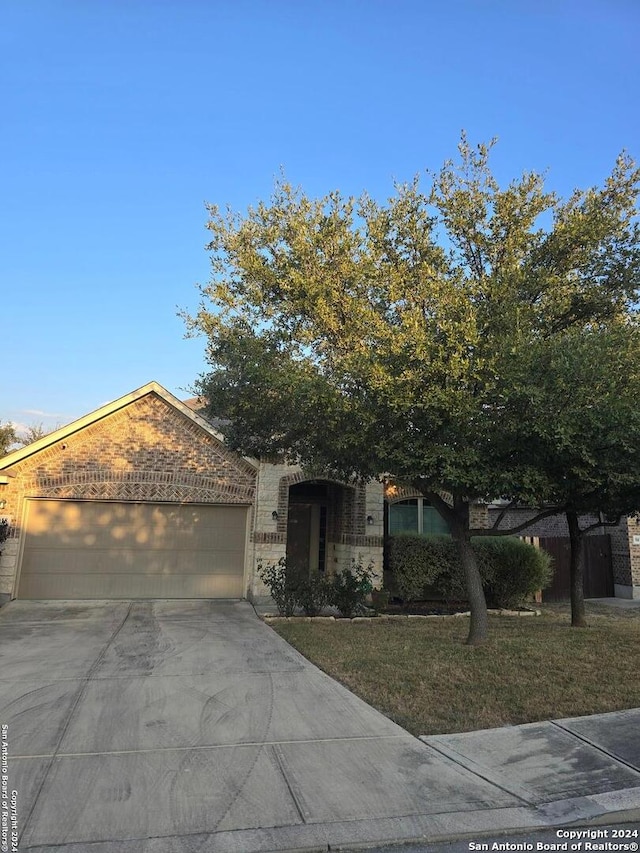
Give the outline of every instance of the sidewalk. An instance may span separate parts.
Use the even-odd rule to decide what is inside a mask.
[[[528,812],[528,821],[523,830],[606,819],[640,820],[640,708],[587,717],[573,718],[458,734],[422,737],[423,742],[455,763],[519,799]],[[449,837],[459,837],[469,829],[458,824]],[[498,819],[493,832],[508,828]]]

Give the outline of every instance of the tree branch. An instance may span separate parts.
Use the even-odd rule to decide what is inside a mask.
[[[600,520],[596,522],[589,525],[580,531],[583,534],[590,532],[590,531],[599,527],[613,527],[619,524],[620,521],[624,514],[620,513],[614,520],[610,521],[606,521]]]
[[[499,514],[496,520],[490,529],[493,530],[498,528],[506,513],[515,506],[517,505],[517,500],[512,500]]]
[[[555,507],[539,513],[532,518],[520,524],[505,530],[494,530],[494,528],[474,528],[470,530],[470,534],[475,537],[478,536],[490,536],[494,535],[499,536],[512,535],[526,529],[541,520],[550,516],[558,514],[563,511],[562,508]]]

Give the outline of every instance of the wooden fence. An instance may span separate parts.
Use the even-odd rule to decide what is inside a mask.
[[[584,557],[584,590],[585,598],[611,597],[614,593],[610,536],[600,535],[587,536],[583,539]],[[561,601],[570,599],[570,541],[568,537],[521,537],[527,541],[545,550],[552,556],[554,573],[552,583],[542,594],[542,601]]]

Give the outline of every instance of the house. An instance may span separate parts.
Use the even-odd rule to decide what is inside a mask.
[[[382,569],[384,509],[383,483],[361,485],[339,482],[294,466],[245,458],[226,447],[221,433],[197,411],[197,401],[182,402],[157,383],[153,382],[0,459],[0,514],[11,526],[0,559],[0,598],[51,599],[170,598],[247,598],[258,601],[268,594],[256,573],[257,561],[270,562],[286,556],[290,565],[329,572],[350,566],[353,558]]]
[[[203,416],[199,400],[182,402],[157,383],[153,382],[0,459],[0,518],[9,521],[9,538],[0,548],[0,603],[11,598],[73,599],[146,598],[246,598],[258,602],[268,594],[257,573],[258,562],[276,562],[281,556],[298,569],[331,572],[350,566],[352,559],[373,564],[382,579],[384,533],[401,532],[439,533],[447,531],[439,515],[417,491],[376,481],[363,485],[340,482],[298,467],[242,457],[225,446],[221,433]],[[627,518],[612,536],[615,595],[640,599],[640,524]],[[475,505],[472,524],[486,526],[487,506]],[[548,534],[551,519],[525,532],[533,536]],[[523,518],[506,517],[508,525]]]

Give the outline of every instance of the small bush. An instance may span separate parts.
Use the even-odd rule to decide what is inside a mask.
[[[300,577],[294,583],[297,602],[304,611],[307,616],[317,616],[327,604],[331,603],[333,589],[329,581],[322,575],[318,573],[313,573],[308,577]]]
[[[432,586],[447,600],[465,600],[467,596],[465,578],[454,540],[445,536],[398,535],[389,539],[389,567],[400,595],[406,604],[423,598],[425,586]],[[486,596],[489,606],[507,609],[517,607],[537,590],[547,586],[551,578],[551,558],[547,553],[514,537],[477,537],[472,540],[472,546],[477,559]]]
[[[372,562],[365,570],[361,562],[356,563],[354,558],[351,568],[335,574],[332,579],[331,602],[338,610],[342,616],[350,618],[363,612],[365,608],[365,601],[373,588],[373,566]]]
[[[380,614],[388,608],[391,596],[390,590],[386,589],[373,589],[371,592],[371,599],[372,607],[376,613]]]
[[[258,574],[262,581],[269,590],[278,610],[280,616],[292,616],[298,604],[298,594],[294,579],[287,574],[286,561],[284,557],[279,559],[277,563],[262,564],[262,562],[258,561]]]

